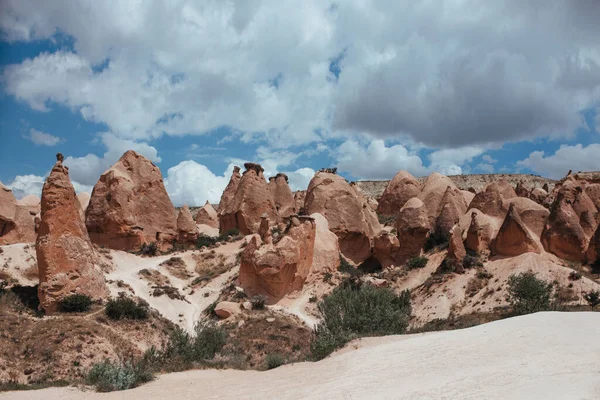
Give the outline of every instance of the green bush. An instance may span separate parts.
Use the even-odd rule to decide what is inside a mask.
[[[261,310],[265,308],[266,303],[267,299],[265,296],[261,295],[256,295],[252,297],[250,301],[254,310]]]
[[[578,280],[582,278],[582,276],[579,272],[575,271],[571,271],[569,275],[569,279],[573,281],[574,281]]]
[[[447,248],[449,244],[450,237],[449,232],[445,232],[440,229],[436,227],[434,230],[430,231],[429,236],[428,236],[423,248],[425,252],[427,252],[435,248],[442,250]]]
[[[105,392],[125,390],[135,387],[142,383],[147,382],[153,379],[153,372],[141,363],[137,364],[134,362],[118,363],[114,363],[107,359],[103,362],[94,364],[87,374],[87,383],[96,386],[97,390],[101,392]]]
[[[275,354],[268,354],[266,357],[266,367],[268,370],[276,368],[282,365],[286,364],[286,362],[285,358],[281,355],[277,353],[273,353]]]
[[[423,268],[427,265],[428,261],[428,258],[423,256],[417,256],[419,257],[414,257],[408,260],[407,265],[408,268],[411,269]]]
[[[354,277],[362,276],[364,272],[364,270],[356,268],[352,265],[340,254],[340,263],[338,269],[338,271],[344,274],[347,274]]]
[[[323,282],[330,282],[333,277],[333,274],[330,272],[326,272],[323,276]]]
[[[146,305],[141,302],[136,302],[130,298],[122,296],[115,299],[110,299],[106,306],[105,312],[108,317],[113,320],[128,319],[139,320],[148,318],[148,310]]]
[[[218,241],[217,238],[200,233],[196,241],[196,246],[197,248],[201,248],[204,246],[208,248],[209,247],[213,245]]]
[[[322,321],[317,327],[315,331],[316,336],[311,345],[312,356],[316,359],[323,358],[355,337],[368,336],[375,336],[404,333],[407,327],[411,312],[410,293],[405,291],[398,295],[388,288],[379,288],[369,285],[363,285],[358,282],[348,281],[337,288],[318,304],[318,309],[322,317]]]
[[[513,309],[514,315],[521,315],[543,311],[552,310],[552,305],[551,301],[553,289],[552,284],[537,278],[535,273],[531,272],[525,272],[516,275],[514,274],[508,277],[507,299]]]
[[[84,312],[89,310],[92,304],[92,300],[89,296],[82,294],[73,294],[64,297],[59,303],[59,311],[70,313],[71,312]]]
[[[152,242],[150,243],[146,243],[142,244],[140,251],[140,254],[150,256],[156,256],[157,254],[158,248],[156,242]]]
[[[483,267],[483,263],[480,261],[480,257],[478,254],[474,253],[468,252],[464,258],[462,264],[465,269],[469,269],[475,267]]]
[[[482,280],[487,279],[491,279],[493,276],[493,274],[485,270],[481,270],[483,271],[478,271],[476,275],[477,278]]]
[[[600,292],[598,291],[590,291],[592,292],[587,293],[583,296],[586,301],[592,308],[594,310],[596,306],[600,304]]]

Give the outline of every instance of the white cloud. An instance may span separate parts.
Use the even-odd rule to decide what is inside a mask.
[[[164,180],[166,189],[172,201],[176,206],[180,206],[184,204],[191,206],[203,206],[207,199],[211,203],[219,203],[221,195],[223,191],[228,183],[232,173],[234,164],[230,164],[222,176],[218,176],[211,172],[207,167],[191,160],[181,162],[175,166],[168,169],[166,176]]]
[[[202,134],[222,125],[233,128],[241,140],[267,140],[271,148],[286,148],[354,132],[367,133],[381,137],[409,137],[432,147],[472,146],[518,140],[549,133],[555,136],[570,135],[580,123],[579,111],[600,101],[599,7],[592,1],[557,1],[549,8],[543,1],[532,4],[509,0],[486,2],[467,0],[451,2],[442,7],[435,2],[357,0],[336,3],[313,0],[277,2],[270,1],[170,2],[69,2],[69,6],[54,1],[5,0],[0,3],[0,27],[6,40],[50,39],[57,31],[73,36],[74,49],[41,54],[22,63],[6,67],[2,76],[7,92],[38,110],[48,110],[54,101],[78,112],[87,120],[105,123],[120,138],[146,140],[162,135]],[[330,61],[343,53],[339,78],[329,71]]]
[[[492,164],[497,163],[497,160],[492,157],[491,156],[486,154],[487,155],[483,155],[482,158],[483,161],[489,164]]]
[[[315,173],[314,169],[308,168],[300,168],[295,171],[289,172],[285,172],[288,177],[288,181],[291,191],[306,190],[310,181],[313,177]]]
[[[33,175],[17,175],[14,180],[6,185],[9,188],[13,191],[13,193],[18,200],[29,194],[32,194],[41,197],[41,193],[45,181],[45,177]]]
[[[26,138],[32,142],[37,145],[54,146],[62,141],[62,139],[47,133],[31,128]]]
[[[591,144],[585,147],[580,144],[572,145],[562,145],[553,155],[547,155],[542,151],[536,151],[531,153],[528,158],[517,162],[518,165],[525,167],[543,176],[555,179],[559,179],[565,176],[569,170],[578,171],[596,171],[600,170],[600,144]]]
[[[494,173],[494,166],[490,164],[482,163],[480,163],[475,166],[475,169],[480,171],[483,173],[491,174]]]

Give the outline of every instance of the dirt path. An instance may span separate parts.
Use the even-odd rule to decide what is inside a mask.
[[[302,363],[285,366],[269,371],[202,370],[163,375],[151,383],[129,391],[102,394],[82,391],[75,388],[55,388],[29,392],[10,392],[0,396],[3,399],[75,399],[86,398],[111,399],[235,399],[524,399],[600,399],[600,342],[594,333],[600,325],[600,313],[542,313],[498,321],[468,329],[433,333],[368,339],[349,345],[358,349],[342,351],[318,363]]]

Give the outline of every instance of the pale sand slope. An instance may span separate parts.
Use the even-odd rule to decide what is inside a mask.
[[[542,313],[503,320],[463,330],[367,339],[353,344],[358,350],[346,349],[321,362],[289,365],[265,372],[224,370],[202,370],[163,375],[155,381],[130,391],[104,394],[80,391],[74,388],[55,388],[29,392],[10,392],[0,397],[4,399],[78,399],[82,398],[129,399],[265,399],[542,399],[600,399],[600,342],[595,334],[600,326],[600,313]]]

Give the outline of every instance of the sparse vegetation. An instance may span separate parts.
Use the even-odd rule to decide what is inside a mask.
[[[408,260],[406,266],[407,264],[408,269],[416,269],[423,268],[427,265],[428,261],[428,258],[424,256],[417,256],[419,257],[414,257]]]
[[[375,336],[404,333],[407,328],[411,312],[410,294],[407,290],[398,295],[388,288],[379,288],[369,285],[364,285],[355,280],[348,280],[338,287],[318,304],[318,308],[323,320],[316,328],[315,337],[311,344],[311,352],[314,359],[318,360],[323,358],[352,339],[363,336]]]
[[[86,380],[88,384],[96,386],[97,390],[101,392],[105,392],[125,390],[138,386],[139,384],[147,382],[153,379],[153,373],[149,369],[145,363],[131,361],[123,363],[114,363],[108,359],[100,363],[94,364],[88,373]]]
[[[207,247],[208,248],[214,245],[218,241],[217,238],[209,236],[205,234],[201,233],[198,237],[196,241],[196,247],[199,249],[203,247]]]
[[[266,357],[266,369],[268,370],[276,368],[282,365],[286,364],[286,362],[285,358],[281,355],[277,353],[273,353],[275,354],[268,354]]]
[[[493,274],[485,270],[481,270],[476,273],[476,277],[479,279],[483,280],[490,279],[493,277]]]
[[[155,241],[150,243],[145,243],[141,246],[139,254],[147,256],[156,256],[158,251],[158,247]]]
[[[84,312],[89,310],[92,304],[92,300],[89,296],[82,294],[73,294],[65,297],[59,302],[59,309],[61,312],[65,312],[69,313],[74,312]]]
[[[425,252],[429,252],[431,250],[435,249],[442,250],[447,248],[449,244],[450,236],[448,232],[445,232],[440,229],[436,227],[434,230],[430,231],[429,235],[425,243],[423,248]]]
[[[109,300],[106,306],[105,312],[108,317],[113,320],[128,319],[139,320],[148,318],[148,310],[146,305],[140,302],[137,302],[130,298],[122,296],[118,297],[118,298]]]
[[[262,310],[265,308],[266,302],[267,300],[265,296],[261,295],[254,295],[250,300],[250,301],[252,305],[252,309],[257,310]]]
[[[508,283],[507,292],[508,290],[507,300],[513,308],[513,314],[520,315],[544,311],[551,310],[552,306],[551,301],[553,290],[553,285],[543,280],[537,278],[535,273],[530,271],[515,275],[515,273],[508,278]]]
[[[480,255],[476,253],[468,252],[464,258],[462,263],[463,267],[463,268],[468,269],[475,267],[483,267],[483,264],[480,259]]]
[[[343,274],[347,274],[351,276],[357,277],[363,275],[364,271],[357,268],[356,268],[351,264],[340,254],[340,265],[339,263],[338,271],[342,273]]]
[[[389,226],[393,225],[396,220],[396,216],[390,215],[377,214],[378,218],[380,224],[384,226]]]
[[[330,272],[326,272],[323,276],[323,282],[330,282],[333,276],[334,275]]]
[[[571,271],[569,275],[569,280],[576,281],[576,280],[580,280],[582,277],[582,276],[579,272],[575,271]]]
[[[587,293],[583,296],[586,301],[590,307],[594,310],[596,306],[600,305],[600,291],[592,291],[588,293]]]

